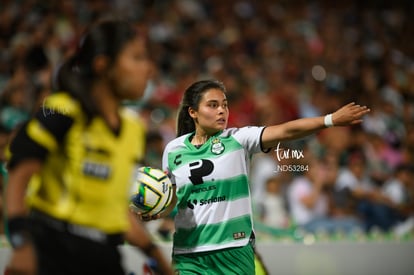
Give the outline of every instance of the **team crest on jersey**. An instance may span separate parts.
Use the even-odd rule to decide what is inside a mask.
[[[221,154],[225,150],[225,146],[224,145],[219,138],[216,138],[212,140],[211,152],[217,155]]]

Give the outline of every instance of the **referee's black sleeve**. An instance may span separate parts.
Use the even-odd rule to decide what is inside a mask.
[[[17,164],[23,160],[28,159],[36,159],[44,161],[48,153],[48,149],[29,137],[27,133],[27,128],[30,121],[29,121],[20,128],[13,139],[10,145],[11,158],[8,164],[8,168],[11,169]],[[52,112],[51,110],[43,109],[36,113],[32,120],[37,120],[54,138],[58,145],[62,143],[66,134],[72,125],[74,119],[59,112]]]

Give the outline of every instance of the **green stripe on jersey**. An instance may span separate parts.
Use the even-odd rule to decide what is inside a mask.
[[[251,234],[251,229],[252,227],[250,215],[240,216],[223,223],[214,224],[198,226],[197,228],[186,229],[178,228],[174,236],[174,246],[178,248],[191,248],[196,246],[211,245],[230,243],[236,239],[241,238],[249,238]]]
[[[212,146],[211,142],[215,137],[211,137],[208,142],[204,144],[199,148],[197,148],[191,144],[187,137],[184,142],[185,147],[175,150],[173,154],[169,154],[168,159],[168,164],[171,170],[174,170],[181,166],[198,159],[214,159],[220,156],[213,153],[212,154],[211,147]],[[220,141],[224,144],[226,154],[234,151],[243,149],[242,145],[238,142],[232,137],[228,137],[224,138],[220,138]],[[180,156],[178,163],[177,161],[177,156]]]

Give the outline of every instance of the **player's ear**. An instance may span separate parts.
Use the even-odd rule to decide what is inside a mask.
[[[191,107],[189,107],[188,110],[188,112],[191,118],[192,117],[193,119],[197,118],[197,111]]]

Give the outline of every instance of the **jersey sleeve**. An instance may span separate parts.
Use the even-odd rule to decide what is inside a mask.
[[[262,143],[261,142],[263,131],[265,127],[252,126],[248,126],[246,127],[229,129],[231,135],[245,148],[251,153],[265,152],[262,147]]]
[[[48,154],[57,150],[63,141],[66,134],[72,125],[74,120],[70,110],[70,104],[63,104],[62,100],[54,100],[54,99],[49,102],[45,101],[45,103],[33,117],[18,130],[10,145],[10,149],[11,157],[8,164],[9,169],[11,169],[17,164],[23,160],[28,159],[37,159],[41,161],[45,160]]]
[[[162,170],[167,173],[173,185],[177,184],[175,182],[174,176],[173,178],[172,176],[171,171],[168,164],[168,156],[170,148],[170,143],[169,145],[168,143],[163,152],[162,159]]]

